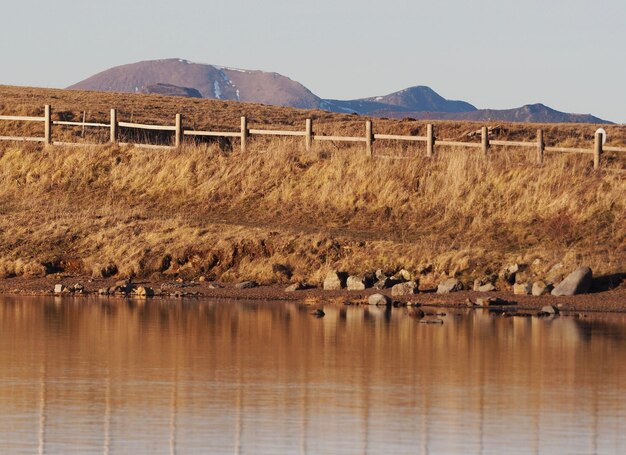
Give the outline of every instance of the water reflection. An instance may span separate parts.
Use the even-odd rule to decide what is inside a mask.
[[[626,345],[626,318],[618,315],[557,319],[506,318],[483,312],[449,311],[442,326],[422,325],[399,309],[326,306],[324,319],[312,318],[307,307],[293,304],[240,302],[125,302],[121,301],[3,298],[0,302],[0,452],[13,453],[304,453],[618,453],[626,443]]]

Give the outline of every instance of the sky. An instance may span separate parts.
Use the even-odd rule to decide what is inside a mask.
[[[144,60],[178,57],[201,63],[278,72],[301,83],[322,98],[348,99],[384,95],[413,85],[428,85],[447,99],[461,99],[481,108],[506,109],[539,102],[565,112],[591,114],[619,123],[626,123],[626,0],[432,0],[427,2],[419,0],[263,0],[102,0],[4,0],[0,9],[3,19],[0,25],[0,84],[48,87],[65,87],[111,67]]]

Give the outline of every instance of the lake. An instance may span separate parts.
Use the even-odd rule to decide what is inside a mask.
[[[0,297],[0,454],[124,454],[128,453],[201,454],[502,454],[525,453],[568,454],[617,454],[626,451],[626,316],[605,314],[552,318],[506,317],[483,310],[447,309],[441,325],[421,324],[404,309],[355,306],[326,306],[323,319],[310,315],[311,307],[295,303],[240,301],[191,301]]]

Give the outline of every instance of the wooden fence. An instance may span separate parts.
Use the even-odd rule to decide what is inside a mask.
[[[101,144],[73,143],[53,141],[52,134],[52,125],[99,128],[106,128],[110,130],[109,142],[121,145],[131,145],[123,142],[118,142],[119,128],[142,130],[168,131],[174,134],[173,146],[138,144],[133,145],[145,148],[179,148],[183,142],[184,137],[219,137],[240,139],[241,151],[246,151],[249,138],[254,135],[287,136],[296,136],[303,137],[306,150],[310,150],[314,141],[359,142],[364,143],[367,156],[373,157],[374,142],[381,140],[421,142],[426,143],[426,157],[433,156],[437,147],[462,147],[480,149],[486,156],[492,146],[531,148],[536,149],[536,163],[543,164],[545,152],[581,153],[594,155],[594,169],[600,169],[602,153],[606,151],[626,153],[626,147],[605,146],[600,133],[595,134],[594,144],[588,148],[550,147],[545,145],[543,131],[538,128],[535,142],[493,140],[489,138],[488,128],[483,126],[481,130],[481,142],[466,142],[435,139],[435,127],[431,124],[427,125],[426,136],[383,134],[374,133],[371,120],[365,120],[365,132],[363,136],[334,136],[314,134],[312,119],[306,119],[304,131],[249,129],[246,117],[241,117],[240,131],[201,131],[184,129],[181,114],[176,114],[174,125],[153,125],[118,121],[117,109],[111,109],[109,123],[76,122],[68,121],[53,121],[51,115],[52,110],[50,105],[45,105],[43,117],[25,116],[12,116],[0,115],[0,120],[26,122],[42,122],[44,126],[44,137],[0,136],[0,141],[16,141],[39,142],[47,145],[78,146],[92,146]]]

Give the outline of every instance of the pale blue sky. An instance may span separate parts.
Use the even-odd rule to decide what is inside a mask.
[[[203,63],[279,72],[300,82],[321,97],[346,99],[386,94],[412,85],[428,85],[448,99],[462,99],[482,108],[511,108],[538,101],[562,111],[591,114],[626,124],[626,0],[434,0],[429,2],[401,0],[372,1],[368,0],[275,0],[255,1],[233,0],[107,0],[97,1],[45,0],[4,0],[1,7],[0,44],[2,51],[1,84],[65,87],[109,67],[149,59],[177,57]]]

